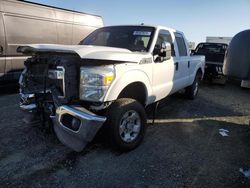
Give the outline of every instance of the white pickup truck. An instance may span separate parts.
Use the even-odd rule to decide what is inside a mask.
[[[20,108],[33,114],[29,121],[40,119],[44,122],[51,122],[58,139],[66,145],[76,151],[81,151],[94,137],[100,128],[105,125],[107,129],[108,137],[116,148],[125,151],[132,150],[140,144],[144,136],[146,128],[146,118],[145,107],[162,99],[173,93],[185,88],[187,97],[193,99],[198,94],[199,81],[203,78],[205,56],[190,56],[187,43],[183,33],[172,29],[160,26],[130,25],[132,26],[116,26],[104,27],[96,30],[84,39],[77,45],[59,45],[37,44],[19,47],[18,52],[33,56],[25,62],[25,69],[19,80],[21,101]]]

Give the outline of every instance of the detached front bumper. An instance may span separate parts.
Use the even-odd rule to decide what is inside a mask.
[[[54,130],[59,140],[65,145],[74,150],[78,152],[84,149],[87,144],[92,141],[94,137],[106,120],[106,117],[100,116],[97,115],[80,106],[75,106],[63,105],[58,107],[57,107],[55,115],[49,117],[52,119],[53,123]],[[21,98],[20,107],[24,113],[24,122],[29,123],[33,123],[39,121],[33,113],[36,113],[37,105],[35,102],[34,94],[22,94],[21,92],[20,96]]]
[[[70,148],[78,152],[84,149],[85,146],[90,142],[91,142],[98,131],[106,120],[106,117],[96,115],[82,107],[72,106],[68,106],[64,105],[57,108],[55,116],[51,117],[53,121],[54,126],[54,130],[59,140],[64,144]]]

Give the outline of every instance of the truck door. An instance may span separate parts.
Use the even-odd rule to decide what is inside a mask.
[[[5,71],[6,51],[5,36],[4,27],[2,14],[0,11],[0,80],[2,80],[4,75]]]
[[[153,75],[153,89],[155,94],[157,94],[156,99],[157,100],[161,99],[165,97],[172,91],[174,75],[174,63],[173,58],[160,62],[156,60],[157,55],[154,55]],[[166,30],[160,30],[158,36],[157,43],[156,41],[155,49],[160,47],[163,41],[167,42],[172,43],[172,38],[170,32]]]
[[[175,59],[174,57],[175,70],[174,81],[174,85],[175,91],[176,91],[183,88],[187,86],[189,82],[190,72],[189,74],[190,62],[190,57],[188,53],[187,54],[187,49],[185,41],[182,34],[174,32],[175,40],[175,45],[177,45],[177,53]]]

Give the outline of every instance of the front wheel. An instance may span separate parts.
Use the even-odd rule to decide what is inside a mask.
[[[111,143],[116,149],[123,151],[129,151],[135,148],[140,144],[143,139],[145,133],[146,125],[146,114],[144,109],[142,105],[137,101],[133,99],[127,98],[121,98],[116,101],[111,105],[107,111],[107,120],[106,124],[108,131]]]
[[[193,82],[192,85],[188,86],[185,90],[185,93],[188,99],[194,99],[198,94],[199,88],[201,77],[202,76],[198,73],[197,73]]]

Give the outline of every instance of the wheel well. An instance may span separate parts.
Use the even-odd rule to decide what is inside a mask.
[[[144,106],[145,106],[146,102],[147,92],[146,88],[144,84],[140,82],[136,82],[132,83],[125,87],[121,92],[118,97],[119,98],[130,98],[134,99],[138,101]]]
[[[203,74],[201,68],[198,69],[196,74],[199,75],[200,78],[202,79]]]

